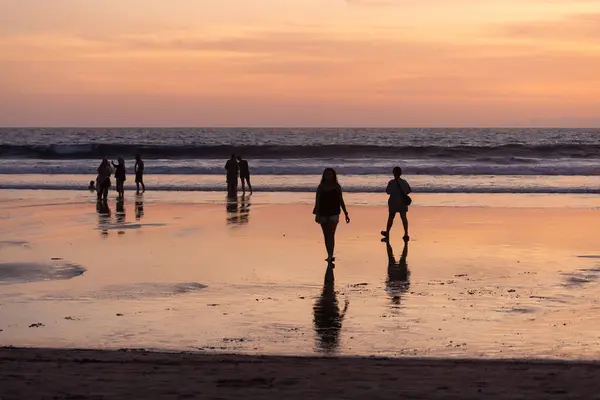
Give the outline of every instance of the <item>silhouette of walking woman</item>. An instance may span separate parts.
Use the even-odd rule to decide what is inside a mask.
[[[335,170],[331,168],[326,168],[323,173],[321,182],[317,189],[314,211],[315,221],[320,224],[323,232],[325,244],[327,252],[327,262],[332,264],[335,260],[334,254],[335,242],[335,235],[341,210],[344,212],[346,223],[351,222],[343,198],[342,189],[338,182]]]

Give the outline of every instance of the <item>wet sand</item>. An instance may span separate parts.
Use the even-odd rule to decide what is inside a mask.
[[[592,363],[419,359],[380,359],[221,355],[175,354],[117,351],[18,349],[0,349],[0,399],[16,399],[79,398],[138,398],[167,399],[180,398],[227,399],[241,397],[248,399],[434,399],[438,398],[537,399],[597,398],[600,387],[597,377],[600,370],[600,365]]]
[[[0,346],[109,349],[130,348],[218,353],[255,354],[470,358],[494,358],[597,359],[600,354],[598,299],[600,263],[596,231],[600,216],[595,209],[535,208],[507,208],[502,195],[486,207],[419,207],[411,208],[411,240],[405,254],[400,231],[393,232],[390,250],[380,241],[379,232],[385,222],[385,208],[370,205],[356,206],[356,199],[348,195],[352,224],[339,226],[336,269],[327,272],[320,228],[312,221],[310,204],[280,204],[259,194],[229,205],[201,200],[173,202],[173,194],[128,195],[122,206],[111,200],[107,211],[85,193],[68,199],[47,194],[34,200],[7,196],[0,204]],[[426,194],[416,200],[426,202]],[[389,252],[395,257],[390,265]]]

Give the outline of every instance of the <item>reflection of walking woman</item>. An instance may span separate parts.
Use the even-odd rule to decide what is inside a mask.
[[[97,170],[98,174],[96,181],[97,194],[98,200],[102,199],[105,201],[107,200],[108,192],[111,185],[110,177],[111,171],[109,162],[105,157],[101,163]]]
[[[343,199],[342,189],[338,182],[336,172],[331,168],[326,168],[323,173],[321,182],[317,189],[315,206],[313,212],[315,215],[315,221],[321,225],[323,233],[328,256],[326,260],[330,263],[334,261],[335,234],[338,223],[341,210],[344,212],[346,223],[351,222]]]
[[[327,268],[321,295],[313,306],[314,316],[313,322],[315,330],[317,334],[318,346],[321,351],[329,353],[336,351],[339,345],[340,333],[342,328],[342,324],[350,302],[346,298],[343,310],[340,310],[334,286],[334,279],[333,266]]]

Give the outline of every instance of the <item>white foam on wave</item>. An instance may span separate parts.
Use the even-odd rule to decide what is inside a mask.
[[[502,194],[600,194],[600,187],[561,187],[538,185],[540,186],[461,186],[457,187],[445,186],[422,186],[412,185],[414,193],[446,193],[451,194],[455,193]],[[223,185],[182,184],[176,185],[162,184],[153,186],[151,191],[160,192],[224,192]],[[64,191],[78,191],[85,192],[80,185],[72,184],[6,184],[0,183],[0,190],[41,190]],[[316,187],[307,185],[303,186],[273,186],[253,185],[254,192],[273,193],[314,193]],[[382,188],[378,186],[356,186],[347,184],[342,187],[346,193],[382,193]],[[139,229],[145,226],[159,226],[161,225],[145,225],[116,226],[108,228],[115,229]],[[132,186],[126,186],[126,190],[132,191],[136,188]]]
[[[478,160],[474,161],[462,160],[401,159],[391,158],[369,159],[371,158],[357,159],[331,158],[327,159],[263,159],[251,161],[251,171],[253,175],[290,175],[294,176],[309,175],[320,175],[325,167],[334,167],[339,174],[348,175],[370,175],[387,174],[395,164],[402,166],[406,174],[415,175],[497,175],[590,176],[597,175],[600,171],[598,167],[600,159],[523,159],[511,157],[507,158]],[[44,160],[32,159],[30,160],[0,160],[0,174],[11,175],[33,174],[54,175],[83,174],[95,176],[98,160]],[[223,160],[218,159],[210,160],[183,159],[179,160],[146,160],[146,175],[223,175]],[[126,162],[130,176],[133,171],[133,161]]]

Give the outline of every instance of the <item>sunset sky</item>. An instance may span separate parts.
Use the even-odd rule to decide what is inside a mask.
[[[0,126],[399,126],[403,127],[476,126],[600,126],[600,0],[129,0],[0,0]]]

